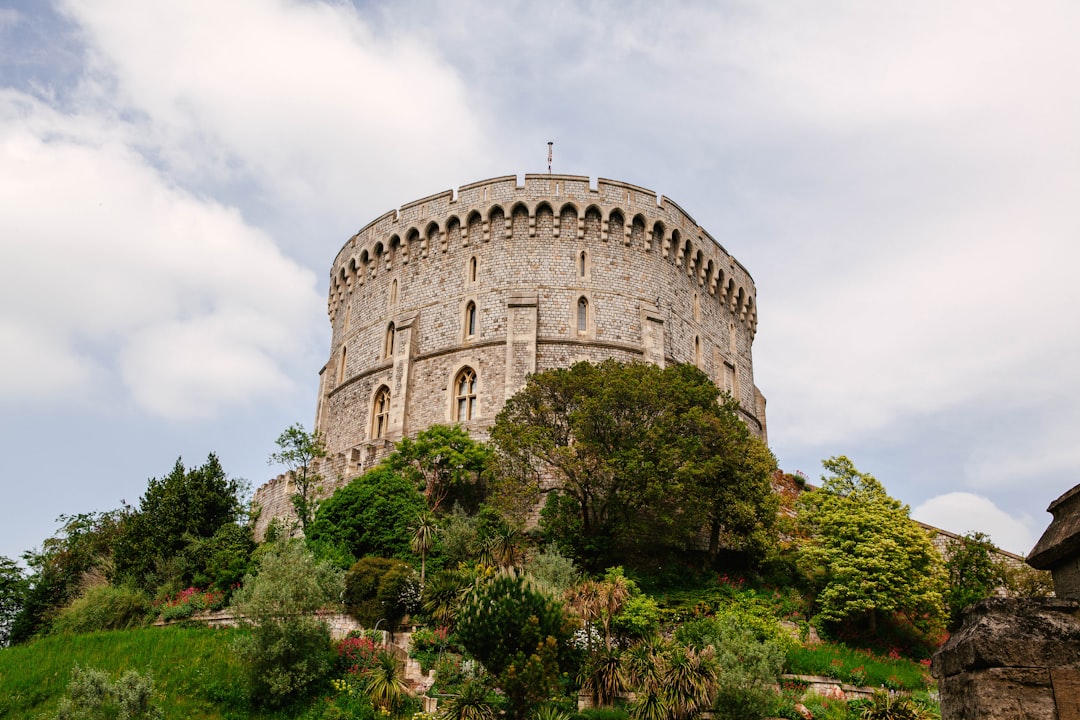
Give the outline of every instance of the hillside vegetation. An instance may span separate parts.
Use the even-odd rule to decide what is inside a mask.
[[[965,538],[943,559],[880,482],[842,457],[826,459],[821,489],[807,492],[801,479],[780,472],[769,449],[739,421],[737,405],[694,367],[608,363],[541,372],[508,402],[491,429],[491,443],[476,442],[460,427],[435,426],[401,442],[381,464],[320,501],[318,463],[324,452],[321,438],[294,425],[280,436],[274,457],[301,479],[295,499],[297,521],[275,521],[261,546],[252,540],[241,484],[227,477],[216,457],[151,481],[137,506],[63,517],[61,531],[26,556],[28,575],[7,558],[0,562],[0,641],[13,646],[0,650],[0,717],[52,719],[107,718],[405,718],[425,720],[417,690],[438,698],[441,718],[618,718],[684,720],[710,710],[719,720],[771,717],[934,717],[926,663],[961,607],[1007,583],[1037,592],[1041,578],[1003,573],[984,537]],[[333,642],[320,613],[347,611],[365,627],[394,633],[415,628],[409,652],[433,676],[418,690],[405,684],[400,648],[373,631]],[[817,697],[783,673],[813,674],[904,693],[857,699]],[[224,606],[248,620],[244,629],[144,628],[153,618],[180,622]],[[538,527],[526,522],[542,506]],[[578,713],[579,700],[595,707]]]

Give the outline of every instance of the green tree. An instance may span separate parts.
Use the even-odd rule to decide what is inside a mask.
[[[545,594],[531,588],[527,580],[517,572],[503,572],[473,588],[457,616],[456,633],[464,648],[494,676],[498,685],[506,693],[508,717],[515,720],[526,717],[530,709],[550,696],[557,688],[561,671],[569,666],[567,641],[570,634],[566,617],[560,604]]]
[[[281,539],[260,555],[257,575],[246,575],[242,588],[234,595],[232,609],[253,626],[250,634],[240,640],[236,650],[247,670],[251,697],[256,704],[277,706],[305,692],[331,670],[333,659],[329,630],[325,622],[314,615],[317,610],[338,607],[343,588],[341,574],[326,563],[317,562],[303,543],[295,540]]]
[[[395,632],[400,621],[407,615],[420,608],[422,596],[422,590],[415,572],[409,565],[401,560],[375,557],[364,557],[355,563],[345,576],[344,600],[349,613],[366,627],[377,625],[380,620],[385,620],[387,628],[391,633]]]
[[[695,409],[685,414],[683,431],[696,440],[696,447],[688,448],[690,455],[683,468],[693,499],[686,507],[704,513],[704,525],[709,537],[708,553],[714,562],[721,547],[744,551],[756,560],[762,560],[775,545],[775,526],[780,499],[772,488],[770,479],[776,468],[776,459],[765,443],[751,434],[746,424],[740,419],[738,402],[724,394],[719,408]]]
[[[985,533],[975,532],[961,537],[949,544],[946,552],[945,567],[948,577],[948,585],[945,598],[949,613],[949,629],[954,630],[959,627],[962,611],[974,602],[990,596],[1006,583],[1006,575],[1001,563],[995,558],[996,548]]]
[[[16,562],[6,557],[0,556],[0,647],[6,647],[9,643],[12,626],[16,617],[22,609],[27,589],[27,581],[21,568]]]
[[[496,501],[504,511],[523,514],[547,494],[544,527],[595,569],[611,562],[610,550],[616,546],[630,552],[651,553],[660,548],[685,548],[693,543],[707,524],[719,542],[722,533],[738,547],[745,547],[752,535],[757,542],[769,530],[776,511],[768,489],[768,472],[774,466],[766,449],[749,444],[750,434],[740,430],[736,404],[719,402],[719,390],[699,369],[685,364],[662,368],[646,363],[621,363],[609,360],[599,365],[581,363],[531,376],[525,387],[509,400],[498,416],[490,434],[498,455],[500,478],[495,489]]]
[[[178,556],[192,541],[211,538],[225,525],[238,523],[245,516],[241,496],[245,488],[243,482],[227,477],[216,455],[210,454],[203,466],[186,469],[181,459],[177,460],[171,473],[160,479],[151,478],[138,506],[124,518],[115,546],[114,556],[117,574],[150,591],[167,578]],[[186,583],[193,579],[181,570],[177,582]]]
[[[113,548],[117,542],[125,515],[121,510],[61,516],[57,521],[63,524],[56,534],[44,541],[40,550],[26,552],[22,556],[29,570],[22,605],[12,621],[9,639],[12,644],[24,642],[46,629],[59,610],[76,598],[84,581],[109,579],[113,573]]]
[[[412,438],[406,437],[399,441],[386,462],[391,468],[413,481],[422,492],[430,512],[437,512],[445,502],[457,502],[474,512],[486,493],[488,474],[492,453],[487,445],[472,438],[460,426],[432,425]]]
[[[413,520],[426,510],[424,499],[413,483],[385,465],[379,465],[336,491],[332,496],[321,503],[306,535],[311,541],[340,546],[357,558],[372,555],[384,557],[411,558],[412,534],[408,529]]]
[[[317,498],[323,477],[316,471],[316,463],[327,455],[324,437],[317,430],[309,434],[302,425],[298,423],[291,426],[281,433],[275,442],[279,449],[270,455],[269,464],[285,465],[289,470],[296,490],[291,499],[303,532],[307,535],[308,529],[317,509]]]
[[[822,489],[805,493],[800,499],[799,520],[807,539],[800,553],[799,565],[819,590],[816,600],[819,616],[827,622],[862,620],[870,634],[876,633],[878,617],[883,614],[903,615],[925,632],[937,628],[942,620],[944,578],[940,557],[926,532],[909,518],[909,508],[889,496],[880,482],[872,476],[858,471],[848,458],[839,455],[822,462],[829,475],[823,477]]]

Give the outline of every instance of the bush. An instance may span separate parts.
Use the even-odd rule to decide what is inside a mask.
[[[439,657],[451,647],[447,627],[433,628],[422,628],[412,633],[410,655],[420,663],[422,670],[426,673],[432,669]]]
[[[168,621],[188,618],[198,612],[219,609],[225,605],[225,593],[221,591],[209,590],[201,590],[195,587],[190,587],[171,596],[167,595],[154,603],[160,613],[162,620]]]
[[[863,720],[923,720],[925,714],[911,698],[886,691],[876,691],[869,703],[865,704],[859,717]]]
[[[325,543],[359,558],[370,555],[383,557],[412,558],[410,523],[427,508],[423,497],[412,482],[385,466],[378,466],[339,489],[329,498],[321,503],[307,534],[308,539],[317,543]]]
[[[117,718],[128,720],[159,720],[164,717],[163,711],[152,702],[153,679],[132,670],[127,671],[114,683],[105,672],[89,668],[84,669],[75,664],[72,671],[72,678],[54,716],[55,720],[103,720]]]
[[[238,642],[238,651],[248,669],[250,696],[255,704],[276,707],[306,692],[318,681],[326,677],[334,664],[329,631],[325,622],[312,617],[301,616],[278,622],[267,622],[257,626],[251,634]]]
[[[259,575],[246,577],[243,588],[235,594],[234,609],[256,625],[251,634],[238,643],[237,650],[248,671],[251,696],[260,704],[275,706],[304,693],[329,672],[334,660],[327,623],[311,616],[318,610],[335,603],[342,590],[341,574],[325,563],[317,563],[301,542],[282,539],[259,557]]]
[[[53,632],[62,633],[85,633],[103,630],[118,630],[145,624],[151,615],[151,603],[142,591],[127,587],[117,587],[104,585],[91,588],[81,597],[62,610],[54,620],[51,627]]]
[[[409,565],[401,560],[373,557],[365,557],[355,563],[345,576],[344,601],[348,612],[365,626],[376,625],[381,618],[386,621],[389,629],[393,632],[402,618],[419,607],[420,601],[419,578]]]
[[[679,628],[676,632],[676,639],[698,649],[708,646],[715,648],[718,667],[715,717],[731,720],[765,717],[776,704],[776,694],[773,687],[783,667],[784,649],[776,642],[762,638],[751,628],[744,627],[736,616],[731,615],[718,618],[694,621]]]

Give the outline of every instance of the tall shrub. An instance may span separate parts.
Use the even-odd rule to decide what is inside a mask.
[[[327,675],[334,661],[327,624],[313,614],[320,609],[336,606],[343,590],[341,574],[327,564],[317,562],[301,541],[282,539],[260,557],[258,575],[245,577],[244,585],[234,596],[233,609],[244,616],[253,627],[251,634],[240,641],[237,648],[240,658],[247,668],[252,700],[258,705],[276,706],[309,689],[313,684]]]

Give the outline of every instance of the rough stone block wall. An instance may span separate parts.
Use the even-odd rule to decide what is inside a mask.
[[[520,185],[516,176],[493,178],[413,201],[372,221],[349,240],[333,260],[327,309],[333,332],[328,359],[322,371],[316,426],[325,436],[330,456],[322,466],[328,492],[381,457],[390,442],[434,424],[455,422],[454,379],[465,366],[476,372],[477,412],[463,425],[483,438],[507,396],[524,383],[523,367],[541,371],[582,361],[608,359],[697,363],[720,387],[731,386],[750,429],[764,437],[764,401],[753,380],[752,346],[757,320],[756,290],[748,272],[679,206],[649,190],[622,182],[561,175],[526,175]],[[390,389],[394,410],[381,438],[374,437],[373,406],[376,392],[384,385]],[[288,511],[280,480],[257,490],[256,499],[268,517]],[[469,303],[476,305],[476,329],[470,336],[466,327]],[[578,302],[587,301],[587,327],[578,329]],[[522,296],[536,297],[526,313],[517,304]],[[393,355],[386,355],[391,324],[395,331]]]

